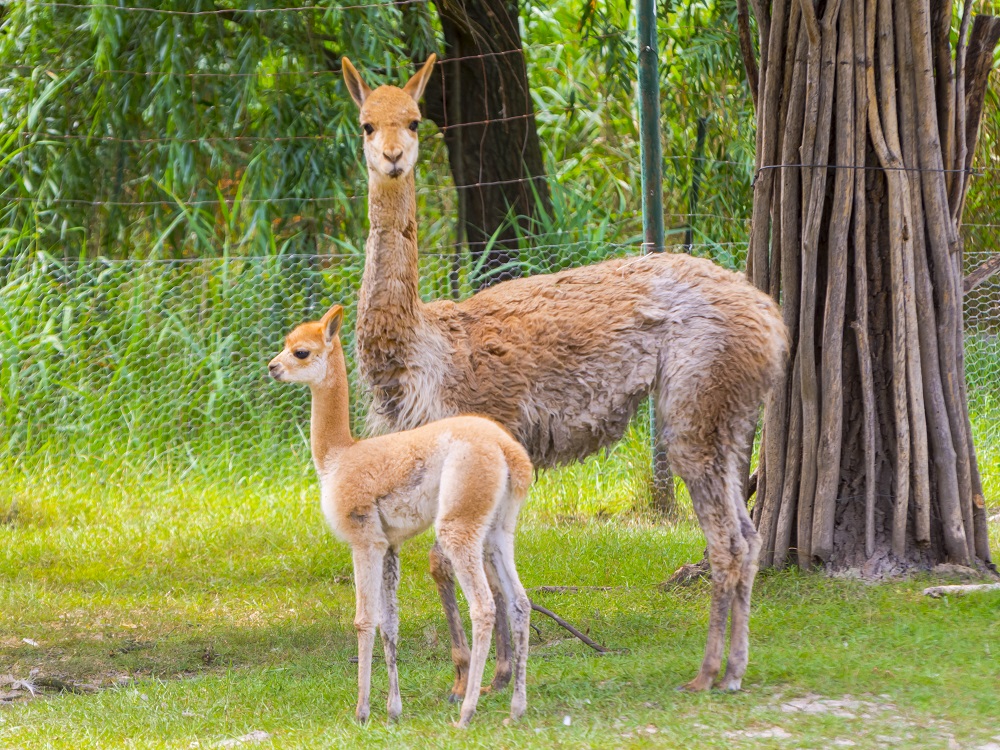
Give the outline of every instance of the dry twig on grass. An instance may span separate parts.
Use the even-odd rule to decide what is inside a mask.
[[[590,638],[586,635],[574,627],[562,618],[550,610],[532,601],[531,603],[532,609],[551,618],[558,624],[587,645],[600,653],[608,653],[608,649]]]
[[[929,587],[923,590],[924,595],[934,598],[939,598],[950,594],[961,595],[968,593],[996,590],[1000,590],[1000,583],[992,583],[990,584],[947,585]]]

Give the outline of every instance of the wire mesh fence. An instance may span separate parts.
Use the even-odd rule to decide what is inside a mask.
[[[303,389],[276,386],[266,375],[266,362],[281,349],[284,335],[297,323],[320,316],[334,302],[348,308],[345,339],[351,352],[354,307],[365,261],[362,254],[343,254],[161,260],[61,260],[42,255],[16,261],[0,260],[0,381],[3,427],[0,460],[17,459],[48,452],[77,456],[141,455],[150,461],[221,461],[227,465],[249,466],[266,459],[283,460],[292,445],[303,445],[308,422],[308,393]],[[994,276],[967,295],[966,371],[970,404],[984,478],[989,489],[1000,483],[1000,276]],[[447,297],[452,291],[455,256],[445,253],[421,255],[421,290],[425,299]],[[367,402],[353,373],[355,427],[362,431]],[[637,243],[605,246],[607,256],[640,252]],[[991,250],[967,253],[970,269],[993,256]],[[969,227],[970,234],[997,228]],[[460,285],[469,294],[467,278]]]
[[[316,47],[281,48],[303,20],[317,15],[339,41],[350,38],[349,14],[389,13],[397,26],[409,10],[427,8],[424,0],[388,3],[258,8],[238,13],[283,24],[248,32],[246,59],[187,49],[135,63],[108,55],[99,46],[80,58],[50,43],[24,42],[23,61],[0,69],[4,173],[12,176],[0,193],[0,412],[0,465],[46,454],[100,459],[128,455],[166,464],[214,461],[229,468],[282,460],[304,446],[308,393],[268,382],[265,366],[292,325],[319,315],[333,302],[347,306],[347,351],[351,350],[355,303],[364,265],[365,193],[355,112],[339,85],[339,73]],[[423,126],[417,180],[421,246],[420,290],[425,299],[466,297],[487,279],[454,225],[462,198],[448,172],[447,133],[531,117],[540,132],[551,204],[547,218],[520,238],[521,251],[496,276],[547,272],[641,251],[636,130],[629,90],[594,87],[608,72],[608,44],[626,44],[629,30],[591,33],[592,56],[562,41],[561,20],[538,12],[524,23],[534,38],[523,53],[534,87],[531,113]],[[662,26],[675,56],[664,79],[666,243],[737,269],[744,268],[754,172],[752,110],[731,28],[687,18]],[[1000,274],[972,289],[966,300],[966,374],[975,431],[988,498],[1000,496]],[[86,25],[95,33],[167,15],[178,37],[204,32],[217,19],[235,20],[231,10],[178,2],[154,7],[35,2],[18,9],[71,45]],[[967,270],[977,268],[1000,248],[1000,224],[973,196],[965,232]],[[108,86],[124,112],[72,107],[59,96],[97,97]],[[383,54],[381,79],[390,81],[410,67],[402,49]],[[981,197],[996,193],[997,164],[989,159],[972,185]],[[531,176],[472,180],[468,188],[537,181]],[[360,430],[366,401],[355,383],[355,423]],[[511,55],[504,50],[451,57],[451,62]],[[714,43],[722,52],[706,63],[704,50]],[[141,25],[127,28],[136,36],[156,31]]]

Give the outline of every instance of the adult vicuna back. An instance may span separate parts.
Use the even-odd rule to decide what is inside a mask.
[[[713,584],[708,644],[700,673],[687,687],[695,690],[708,689],[719,672],[727,615],[732,611],[732,640],[723,687],[738,689],[746,667],[749,603],[760,541],[742,502],[739,467],[760,403],[785,364],[788,335],[775,303],[739,276],[703,259],[667,253],[612,260],[594,265],[500,283],[460,303],[449,301],[422,302],[418,293],[416,198],[413,169],[417,156],[418,102],[434,63],[434,56],[402,89],[384,85],[372,91],[345,57],[343,70],[348,89],[359,107],[369,179],[370,237],[358,307],[357,354],[361,372],[373,395],[372,417],[377,427],[401,430],[456,413],[483,413],[502,423],[526,447],[536,467],[549,467],[583,458],[619,440],[644,398],[653,393],[670,463],[687,484],[708,545]],[[447,581],[438,576],[444,599]]]

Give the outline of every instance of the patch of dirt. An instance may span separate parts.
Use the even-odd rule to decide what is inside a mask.
[[[950,563],[943,563],[937,565],[929,571],[934,575],[962,580],[981,580],[985,577],[983,572],[971,567]]]
[[[802,697],[785,700],[779,704],[783,713],[802,713],[812,715],[827,714],[841,718],[853,719],[858,718],[872,718],[875,714],[885,712],[896,712],[897,708],[893,703],[858,699],[848,695],[838,699],[825,697],[811,693]]]
[[[905,580],[918,575],[929,574],[946,578],[966,580],[996,580],[997,574],[995,570],[980,563],[975,567],[970,567],[948,563],[932,565],[926,562],[899,561],[889,550],[877,550],[875,554],[862,565],[835,570],[828,567],[827,572],[831,577],[858,580],[865,583],[876,583],[884,581]]]
[[[733,731],[729,731],[725,733],[726,737],[730,739],[790,739],[793,735],[781,727],[775,726],[761,729],[752,729]]]
[[[271,738],[270,734],[261,730],[255,730],[243,736],[222,741],[215,743],[214,747],[225,748],[232,748],[244,745],[255,744],[266,741]]]

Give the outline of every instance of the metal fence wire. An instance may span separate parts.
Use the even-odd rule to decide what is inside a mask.
[[[20,184],[0,190],[0,216],[33,222],[11,246],[19,250],[0,255],[0,468],[33,458],[58,457],[87,462],[133,458],[169,466],[214,461],[239,468],[301,451],[308,426],[308,391],[273,383],[265,368],[294,324],[320,316],[333,302],[346,305],[346,351],[352,352],[355,304],[363,270],[363,168],[357,163],[353,183],[341,194],[256,194],[235,198],[241,175],[224,185],[212,180],[184,199],[158,192],[146,182],[113,195],[104,189],[112,176],[100,174],[91,196]],[[638,208],[638,144],[622,138],[634,158],[608,150],[591,170],[609,179],[582,181],[581,150],[621,123],[594,102],[579,110],[549,92],[540,92],[533,112],[541,137],[555,212],[555,223],[526,239],[515,269],[522,274],[540,273],[640,252],[642,224]],[[713,145],[712,129],[752,121],[745,91],[737,112],[724,109],[735,96],[724,91],[712,112],[695,114],[664,138],[667,248],[700,254],[739,271],[745,262],[753,173],[752,132],[725,146]],[[100,147],[154,167],[167,151],[192,146],[192,163],[216,164],[225,154],[249,164],[306,148],[320,149],[341,136],[321,133],[277,139],[258,135],[206,132],[180,137],[156,119],[142,123],[141,133],[91,133],[80,123],[76,133],[54,133],[42,120],[20,131],[12,166],[31,158],[32,149],[74,158]],[[967,387],[987,501],[1000,500],[1000,273],[973,288],[965,298]],[[418,180],[421,243],[420,280],[423,299],[469,296],[481,281],[467,249],[450,242],[458,201],[454,187],[434,171],[448,169],[440,131],[423,132]],[[1000,228],[987,208],[996,202],[1000,164],[988,154],[973,184],[963,232],[967,273],[1000,253]],[[198,82],[256,76],[255,72],[201,70],[149,72],[139,79],[188,77]],[[561,56],[563,42],[526,47],[529,77]],[[164,11],[186,17],[215,11],[175,11],[100,5],[136,18]],[[352,371],[354,422],[361,431],[367,401]],[[688,95],[682,70],[667,83],[683,112]],[[0,99],[29,74],[0,70]],[[130,243],[139,257],[93,257],[115,244]],[[260,14],[313,13],[314,5],[239,12]],[[70,3],[35,3],[40,9],[80,9]],[[579,129],[576,142],[561,136],[572,125]],[[369,9],[379,4],[357,4],[339,9]],[[734,185],[725,201],[718,197],[723,188]],[[62,75],[55,64],[44,75]],[[585,206],[578,198],[593,192]]]
[[[276,385],[266,375],[266,362],[280,350],[284,336],[295,324],[319,317],[333,302],[346,305],[345,343],[352,352],[354,310],[365,259],[358,254],[163,260],[60,260],[45,256],[0,262],[0,382],[3,426],[0,461],[50,452],[86,460],[129,454],[152,460],[223,460],[242,464],[287,454],[290,444],[301,442],[308,423],[307,389]],[[1000,274],[977,286],[966,298],[966,376],[981,469],[990,495],[1000,483]],[[423,297],[448,296],[454,259],[450,254],[423,254],[420,265]],[[367,402],[352,369],[355,427],[362,431]],[[996,250],[968,252],[967,265],[975,269]],[[639,252],[639,244],[607,247],[608,255]],[[996,239],[998,227],[967,227],[969,236],[985,233]]]

